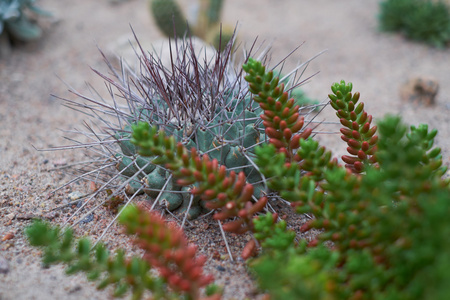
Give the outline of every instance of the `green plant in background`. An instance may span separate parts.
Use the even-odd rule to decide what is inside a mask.
[[[187,32],[188,28],[187,24],[187,20],[177,2],[173,0],[152,0],[150,3],[151,10],[157,24],[159,28],[165,35],[169,37],[174,37],[176,33],[179,36],[183,36]]]
[[[422,41],[436,47],[445,47],[450,42],[450,10],[447,4],[442,1],[418,0],[387,0],[380,3],[380,26],[382,30],[389,31],[395,31],[403,33],[407,38],[418,41]]]
[[[86,237],[75,242],[72,229],[64,231],[47,223],[37,220],[25,230],[31,245],[43,248],[43,262],[45,266],[58,263],[66,263],[66,274],[74,274],[78,272],[84,272],[89,280],[100,281],[97,289],[103,289],[110,285],[115,285],[114,296],[120,297],[131,291],[133,299],[141,299],[146,291],[151,291],[152,299],[220,299],[220,291],[215,285],[209,285],[213,280],[212,276],[203,274],[203,268],[206,258],[202,256],[196,257],[196,247],[188,244],[181,229],[174,225],[169,228],[158,214],[139,209],[133,206],[126,207],[120,217],[119,222],[125,226],[128,233],[135,235],[135,244],[146,251],[143,257],[137,256],[130,258],[126,257],[124,251],[119,249],[113,257],[102,244],[97,244],[92,250],[90,241]],[[202,298],[200,290],[204,286],[209,297]],[[152,267],[158,271],[159,277],[150,272]]]
[[[199,11],[197,15],[195,24],[188,24],[187,19],[176,0],[149,0],[151,11],[156,23],[161,31],[168,37],[172,37],[176,36],[181,37],[187,34],[191,34],[200,38],[213,45],[216,49],[223,50],[234,35],[233,30],[226,28],[222,29],[220,22],[223,4],[223,0],[199,0]]]
[[[41,37],[42,31],[40,27],[31,21],[26,11],[27,10],[36,14],[46,16],[51,16],[51,14],[37,7],[34,0],[2,0],[0,3],[0,34],[6,34],[10,39],[27,42],[35,40]]]

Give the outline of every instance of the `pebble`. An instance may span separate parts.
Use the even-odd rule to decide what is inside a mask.
[[[59,216],[59,213],[57,212],[48,212],[50,213],[46,213],[43,217],[46,219],[54,219],[54,218]]]
[[[32,219],[36,217],[34,214],[19,214],[18,216],[17,214],[17,219],[20,220],[28,220]]]
[[[94,217],[94,216],[95,215],[91,214],[87,216],[81,221],[79,222],[81,223],[87,223],[93,221]]]
[[[53,164],[55,167],[62,166],[66,165],[67,164],[67,160],[65,159],[57,159],[59,160],[55,160],[54,159]]]
[[[219,265],[220,266],[216,266],[216,268],[217,270],[222,272],[226,271],[226,267],[225,269],[224,267]]]
[[[8,261],[2,256],[0,256],[0,273],[3,274],[7,274],[9,272],[10,268]]]
[[[80,291],[82,290],[82,286],[81,285],[77,285],[75,286],[68,291],[69,294],[75,293]]]
[[[15,218],[15,214],[13,213],[11,213],[7,215],[4,217],[8,220],[13,220]]]
[[[68,195],[69,199],[73,201],[81,198],[84,196],[81,192],[77,191],[76,191],[74,192],[73,192]]]
[[[10,240],[14,238],[15,234],[14,232],[7,232],[9,233],[5,234],[1,240],[2,242],[8,240]]]

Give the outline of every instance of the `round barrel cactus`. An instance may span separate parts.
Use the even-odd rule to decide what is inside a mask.
[[[167,134],[172,135],[188,149],[194,148],[202,155],[207,155],[226,167],[228,171],[244,172],[248,183],[253,184],[255,200],[265,191],[265,182],[253,160],[255,147],[266,141],[265,130],[260,116],[263,112],[258,103],[253,100],[250,93],[241,68],[242,62],[234,64],[233,43],[228,44],[224,51],[213,51],[213,56],[203,49],[199,52],[192,44],[192,40],[186,39],[177,41],[171,49],[170,64],[165,66],[161,57],[147,53],[144,49],[140,49],[140,65],[138,70],[128,67],[124,61],[119,71],[108,62],[112,76],[97,72],[110,86],[111,101],[85,96],[80,93],[74,93],[86,102],[65,100],[77,109],[88,110],[92,120],[84,134],[90,141],[77,143],[77,147],[84,147],[95,154],[92,160],[83,165],[79,179],[95,181],[96,192],[92,197],[103,191],[108,191],[109,197],[122,196],[130,201],[137,197],[146,197],[157,203],[162,204],[168,210],[192,220],[206,210],[200,198],[192,196],[190,190],[196,186],[181,187],[172,176],[169,170],[157,164],[158,157],[141,157],[131,142],[132,126],[141,122],[146,122]],[[263,49],[258,59],[266,59],[267,49]],[[259,53],[247,53],[247,57],[251,55],[255,57]],[[299,83],[292,80],[292,87]]]
[[[204,208],[199,198],[192,199],[188,189],[182,189],[171,177],[170,172],[151,163],[154,158],[145,158],[138,155],[134,146],[131,142],[131,126],[141,121],[147,122],[172,135],[189,149],[194,147],[203,155],[207,155],[212,159],[217,159],[219,163],[236,172],[244,171],[249,182],[255,185],[255,196],[258,197],[264,188],[262,177],[252,162],[255,146],[265,140],[264,129],[259,116],[262,112],[257,103],[252,100],[239,76],[228,74],[229,70],[224,69],[215,75],[213,65],[207,65],[182,74],[174,74],[169,71],[158,72],[147,78],[145,91],[146,97],[131,107],[130,115],[122,129],[116,130],[114,136],[119,146],[115,155],[116,167],[122,177],[129,181],[125,190],[130,195],[144,193],[154,199],[158,198],[170,211],[187,212],[189,219],[197,217]],[[170,86],[159,81],[171,76]],[[174,65],[172,70],[181,70],[180,65]],[[189,49],[184,49],[183,53],[189,53]],[[174,64],[183,64],[181,60]]]

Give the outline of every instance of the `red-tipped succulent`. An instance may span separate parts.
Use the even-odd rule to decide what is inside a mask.
[[[196,184],[191,193],[195,196],[200,196],[202,200],[206,202],[205,206],[210,209],[221,209],[215,213],[214,218],[218,220],[224,220],[235,217],[239,218],[224,225],[224,230],[236,233],[243,233],[251,229],[253,215],[263,209],[267,202],[267,198],[263,197],[256,202],[252,202],[253,194],[253,185],[246,182],[244,171],[237,174],[233,170],[228,173],[225,166],[219,164],[216,158],[211,160],[207,154],[200,155],[195,148],[191,148],[190,152],[180,143],[176,143],[174,137],[167,137],[163,131],[158,131],[156,127],[151,127],[146,123],[141,123],[133,127],[133,137],[132,142],[138,146],[138,150],[140,154],[146,156],[161,155],[152,162],[160,164],[171,170],[174,177],[177,178],[177,184],[184,186]]]
[[[279,152],[284,153],[288,161],[292,161],[295,154],[294,150],[300,147],[300,139],[307,139],[310,135],[313,129],[309,128],[304,129],[304,117],[300,115],[299,110],[300,106],[295,104],[294,98],[289,98],[288,94],[284,89],[284,83],[279,83],[279,78],[274,76],[272,71],[266,72],[265,67],[259,61],[249,58],[247,64],[243,64],[243,69],[249,74],[244,78],[249,84],[249,90],[254,95],[253,100],[259,104],[264,113],[260,116],[265,127],[265,133],[269,138],[269,142],[275,146]]]
[[[206,261],[206,256],[197,256],[197,246],[189,244],[181,228],[174,224],[168,226],[163,218],[157,213],[139,209],[133,205],[125,209],[120,216],[120,220],[126,227],[128,234],[137,234],[134,243],[145,251],[144,258],[150,265],[158,269],[160,274],[174,291],[187,294],[192,299],[200,299],[200,289],[213,282],[213,276],[203,274],[203,267]]]
[[[364,171],[364,164],[369,163],[373,164],[376,163],[376,158],[374,155],[377,149],[378,136],[374,134],[378,131],[376,126],[371,126],[372,116],[367,114],[364,110],[364,103],[358,103],[360,96],[359,92],[352,94],[352,83],[346,84],[344,80],[331,86],[333,94],[329,94],[330,102],[331,106],[337,111],[336,114],[344,128],[341,128],[342,138],[348,145],[347,150],[350,155],[342,155],[342,160],[346,163],[346,167],[356,173],[360,173]]]

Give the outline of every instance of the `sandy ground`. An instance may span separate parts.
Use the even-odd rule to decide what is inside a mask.
[[[89,68],[106,70],[96,46],[104,49],[123,35],[131,36],[130,23],[141,40],[153,41],[162,37],[153,23],[144,0],[131,0],[112,6],[107,0],[99,1],[80,0],[75,2],[44,0],[38,2],[42,7],[55,13],[59,21],[42,21],[46,36],[37,42],[15,48],[9,57],[0,58],[0,238],[0,255],[7,263],[0,261],[0,269],[4,267],[9,271],[0,275],[0,299],[111,299],[111,290],[97,291],[94,284],[87,282],[83,275],[66,277],[61,267],[57,266],[46,269],[41,268],[38,250],[30,248],[22,233],[32,217],[44,217],[60,225],[77,209],[71,206],[51,212],[54,208],[68,202],[68,194],[75,191],[86,192],[87,186],[74,184],[51,195],[51,191],[69,181],[71,177],[54,169],[83,159],[83,154],[75,151],[41,152],[35,150],[68,143],[61,137],[71,135],[60,131],[81,127],[84,116],[66,108],[49,94],[71,97],[63,81],[82,92],[88,91],[85,82],[89,82],[101,90],[104,85]],[[312,62],[306,72],[305,77],[318,73],[303,87],[309,96],[325,102],[331,83],[342,79],[353,82],[355,91],[360,91],[368,112],[379,118],[387,113],[400,114],[408,124],[426,123],[440,131],[435,144],[443,149],[444,162],[449,166],[450,148],[450,51],[433,49],[423,45],[406,41],[399,35],[382,34],[377,29],[378,0],[310,1],[288,0],[279,1],[269,0],[249,1],[227,0],[223,17],[225,23],[239,25],[239,39],[249,47],[255,38],[272,44],[272,61],[277,62],[298,46],[304,44],[288,60],[287,67],[292,67],[323,50],[329,50]],[[210,257],[206,271],[215,275],[218,284],[225,285],[225,299],[256,298],[256,293],[253,282],[242,262],[232,262],[225,257],[226,252],[216,223],[207,218],[195,222],[187,231],[191,241],[199,244],[201,251]],[[432,76],[439,82],[440,88],[436,104],[430,107],[408,104],[400,101],[399,90],[402,83],[414,76]],[[94,214],[94,221],[77,226],[77,234],[98,237],[114,215],[102,208]],[[129,247],[130,241],[114,225],[105,241],[110,248]],[[319,135],[324,144],[337,153],[345,152],[345,145],[339,142],[338,134]],[[248,237],[237,238],[229,235],[233,253],[237,255]],[[329,107],[320,115],[319,120],[333,120],[333,110]],[[337,131],[337,127],[326,125],[321,130],[325,132]]]

